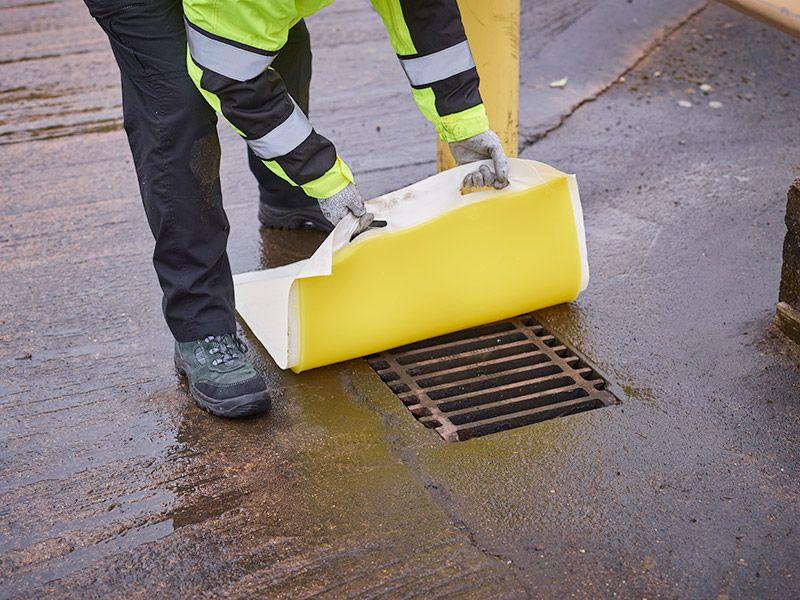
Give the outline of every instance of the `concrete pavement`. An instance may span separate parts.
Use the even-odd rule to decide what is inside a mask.
[[[117,79],[104,39],[79,2],[21,3],[0,7],[0,111],[0,278],[0,432],[0,597],[228,597],[721,598],[786,598],[798,596],[798,440],[800,433],[798,351],[770,326],[777,296],[785,189],[800,172],[797,154],[800,44],[726,8],[695,2],[523,2],[522,154],[578,174],[586,216],[592,283],[577,303],[541,311],[539,318],[586,353],[628,393],[620,405],[457,444],[447,444],[418,424],[362,360],[294,376],[280,372],[254,347],[257,364],[280,392],[268,417],[237,423],[220,421],[194,408],[170,367],[171,340],[161,320],[158,289],[149,262],[151,247],[119,118]],[[430,129],[417,113],[377,17],[356,1],[343,0],[309,21],[315,52],[312,120],[341,147],[369,196],[404,185],[434,172],[434,144]],[[237,272],[291,261],[312,251],[321,238],[313,233],[260,232],[253,226],[256,194],[240,141],[223,128],[223,179],[232,229],[230,257]],[[545,85],[559,64],[558,77],[570,77],[564,91]]]

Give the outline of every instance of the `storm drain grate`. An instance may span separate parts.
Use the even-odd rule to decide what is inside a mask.
[[[367,361],[421,423],[436,430],[446,441],[458,441],[618,403],[616,397],[606,389],[607,383],[585,360],[551,334],[529,314],[513,319],[422,341],[369,357]]]

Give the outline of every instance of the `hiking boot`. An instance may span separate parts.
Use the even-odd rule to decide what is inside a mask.
[[[270,399],[263,379],[248,362],[242,354],[248,349],[235,333],[222,336],[208,336],[199,340],[175,343],[175,367],[179,374],[187,377],[190,391],[193,398],[200,407],[217,416],[229,418],[244,417],[265,412],[270,407]]]
[[[294,206],[277,206],[260,201],[258,216],[260,222],[264,227],[278,229],[314,229],[328,233],[333,230],[333,226],[323,215],[316,200],[308,198],[301,203]]]

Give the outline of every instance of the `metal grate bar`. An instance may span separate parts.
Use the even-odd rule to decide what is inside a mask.
[[[605,406],[600,399],[582,399],[539,408],[483,421],[472,423],[458,427],[453,436],[448,430],[442,437],[447,441],[459,441],[479,436],[506,430],[560,417],[566,416]]]
[[[616,403],[617,399],[606,389],[607,382],[579,355],[552,335],[529,314],[516,318],[415,343],[370,357],[368,362],[421,423],[436,430],[446,441],[458,441]]]
[[[476,411],[474,406],[467,405],[462,408],[457,407],[453,410],[439,408],[446,411],[448,418],[455,423],[464,420],[475,420],[517,410],[525,410],[564,400],[571,400],[578,397],[584,397],[588,395],[582,387],[566,376],[559,379],[553,380],[556,386],[542,391],[495,401],[479,405],[481,410]]]
[[[475,328],[452,333],[405,345],[392,351],[398,356],[406,353],[410,351],[432,347],[443,344],[448,344],[464,340],[476,339],[514,330],[514,326],[507,322],[501,322]]]
[[[504,399],[522,395],[547,388],[550,382],[555,382],[565,379],[574,384],[574,379],[559,371],[555,365],[550,364],[541,369],[516,373],[517,378],[506,384],[500,385],[492,380],[485,380],[482,386],[474,385],[478,389],[467,390],[459,395],[458,390],[448,390],[450,394],[430,394],[423,388],[428,398],[434,403],[441,408],[446,404],[448,408],[455,403],[471,405],[483,404],[493,398]],[[404,396],[408,396],[407,393],[398,396]]]
[[[493,336],[486,336],[472,340],[460,341],[455,344],[441,344],[429,349],[421,349],[414,352],[396,357],[398,363],[404,365],[415,363],[420,363],[424,364],[444,357],[463,354],[472,351],[483,350],[509,344],[525,342],[525,336],[520,332],[512,332],[514,331]]]
[[[482,348],[469,352],[464,352],[451,358],[436,358],[406,366],[408,371],[413,377],[429,374],[455,367],[461,365],[473,365],[484,360],[517,355],[535,351],[537,347],[525,338],[516,342],[508,343],[498,343],[487,348]]]
[[[420,380],[420,385],[426,392],[429,397],[435,400],[439,400],[455,395],[468,395],[474,392],[489,388],[497,390],[505,389],[523,382],[532,378],[546,377],[550,374],[563,374],[557,366],[548,361],[537,357],[540,361],[530,365],[526,365],[515,368],[510,368],[499,373],[480,373],[472,377],[455,382],[448,382],[437,385],[430,385]],[[491,378],[487,375],[496,375]]]

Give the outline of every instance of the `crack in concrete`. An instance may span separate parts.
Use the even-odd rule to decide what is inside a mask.
[[[452,501],[447,492],[433,479],[425,474],[418,462],[412,448],[400,448],[390,443],[390,451],[397,456],[403,465],[407,467],[412,476],[418,481],[431,499],[445,514],[456,529],[463,533],[470,545],[485,556],[502,562],[504,567],[508,569],[517,587],[524,592],[527,598],[532,598],[531,593],[521,581],[512,565],[512,560],[508,557],[493,551],[478,542],[477,537],[477,532],[471,529],[468,524],[449,508]],[[390,441],[388,435],[386,441]]]
[[[519,144],[519,155],[546,137],[551,133],[561,128],[569,119],[574,114],[585,105],[595,101],[601,97],[614,86],[620,82],[620,78],[625,77],[647,59],[675,34],[709,7],[710,3],[707,3],[692,12],[674,26],[668,30],[653,43],[628,67],[609,83],[605,85],[594,94],[582,100],[570,108],[568,112],[561,115],[557,123],[543,131],[527,137]]]
[[[413,478],[423,489],[433,504],[441,510],[453,526],[464,535],[467,543],[487,558],[502,562],[502,566],[509,571],[517,589],[523,592],[527,598],[532,598],[531,593],[520,580],[516,571],[512,566],[511,558],[491,550],[479,543],[477,539],[477,533],[451,509],[452,500],[438,482],[426,474],[417,460],[418,446],[409,446],[407,442],[398,432],[408,425],[398,422],[397,415],[381,410],[361,388],[356,384],[351,374],[342,381],[352,394],[350,397],[379,418],[384,426],[385,438],[388,450],[408,471]],[[408,416],[420,429],[420,434],[432,432],[415,420],[409,411]],[[385,385],[369,366],[365,366],[381,385]],[[391,395],[393,400],[398,400],[387,387],[386,392]],[[430,446],[437,442],[423,442],[423,446]]]

